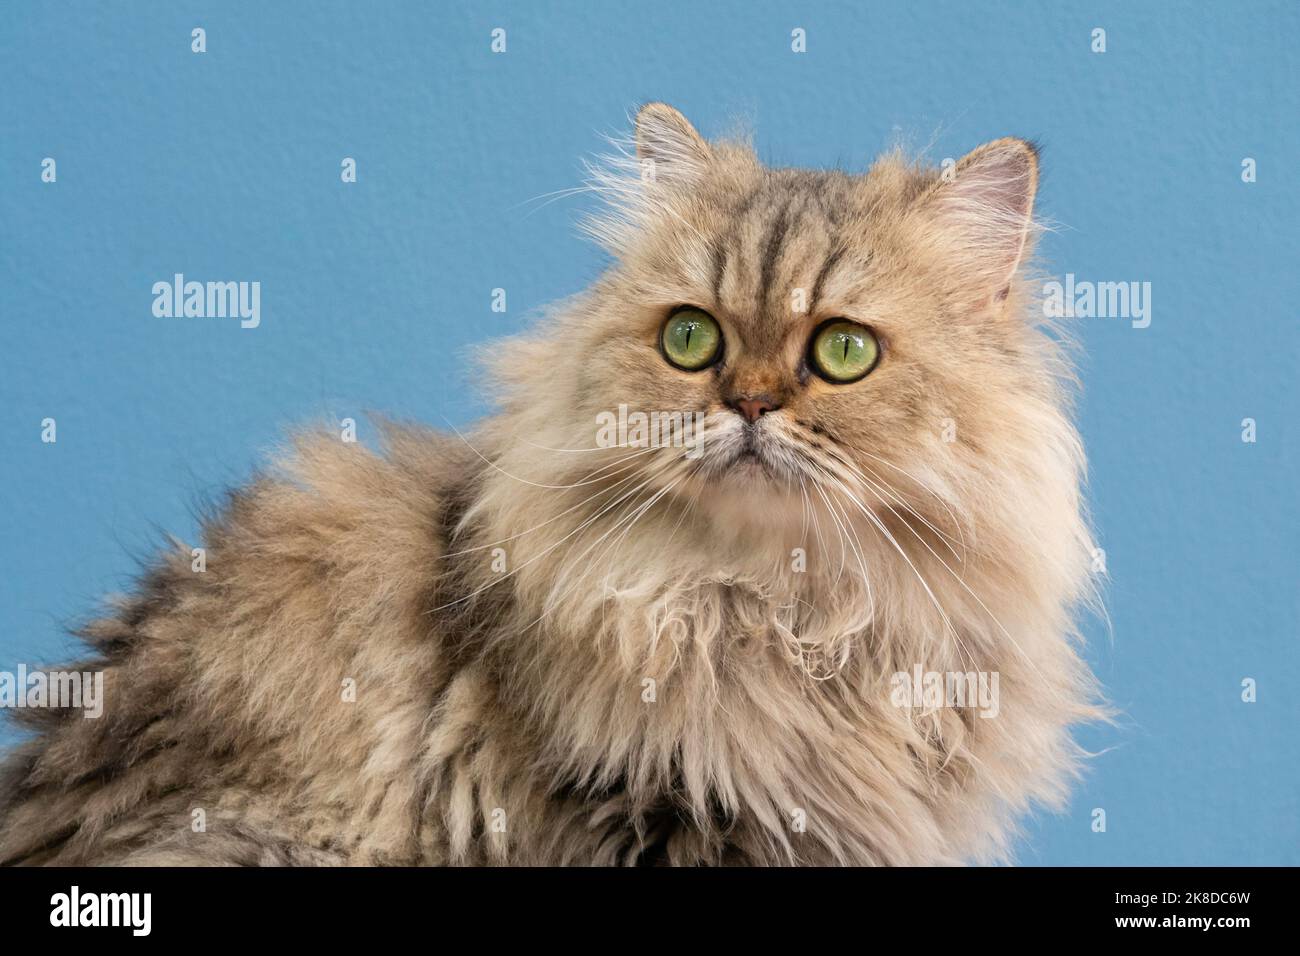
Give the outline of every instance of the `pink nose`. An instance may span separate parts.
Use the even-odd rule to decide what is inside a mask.
[[[767,396],[738,398],[732,401],[732,406],[750,423],[756,422],[760,416],[779,407],[772,399]]]

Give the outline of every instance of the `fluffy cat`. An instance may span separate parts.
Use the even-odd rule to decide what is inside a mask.
[[[1004,138],[974,150],[945,175],[887,154],[864,175],[765,168],[742,142],[707,143],[672,107],[651,103],[638,113],[634,146],[591,172],[608,209],[589,226],[615,259],[592,288],[557,307],[537,329],[487,357],[500,412],[466,436],[387,425],[382,453],[311,433],[276,468],[235,493],[203,530],[207,570],[193,572],[188,545],[164,554],[134,595],[83,631],[95,654],[77,669],[105,671],[106,709],[97,721],[68,710],[22,710],[37,734],[9,757],[0,786],[0,861],[31,864],[946,864],[1006,860],[1016,818],[1034,803],[1059,804],[1080,757],[1068,726],[1100,715],[1073,621],[1092,594],[1092,544],[1079,491],[1085,457],[1069,416],[1070,371],[1056,336],[1044,329],[1028,276],[1038,162],[1031,144]],[[923,674],[993,676],[996,708],[914,694]],[[619,411],[678,413],[656,443],[599,429]]]

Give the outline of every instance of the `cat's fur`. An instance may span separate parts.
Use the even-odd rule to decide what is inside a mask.
[[[500,413],[464,437],[389,425],[382,454],[322,433],[304,437],[277,469],[238,491],[204,529],[206,572],[193,572],[188,545],[164,556],[132,597],[84,631],[107,678],[104,717],[87,721],[76,711],[23,711],[39,734],[9,758],[0,795],[0,860],[27,863],[941,864],[1005,858],[1015,818],[1035,802],[1058,803],[1078,760],[1067,726],[1097,715],[1093,680],[1078,655],[1073,613],[1090,595],[1092,545],[1079,496],[1084,457],[1068,411],[1069,370],[1055,337],[1043,332],[1027,274],[1037,153],[1021,140],[997,140],[964,158],[949,178],[889,154],[864,175],[763,168],[743,143],[705,143],[678,112],[654,103],[640,111],[635,150],[591,178],[613,208],[591,227],[616,260],[590,290],[563,304],[531,336],[492,348]],[[596,448],[597,415],[625,404],[638,409],[707,412],[703,458],[685,459],[681,448]],[[835,386],[811,375],[803,359],[810,331],[824,316],[848,316],[874,327],[885,345],[881,366],[859,383]],[[892,701],[892,674],[924,670],[999,674],[999,715]],[[728,351],[720,368],[692,374],[669,367],[655,347],[664,316],[681,303],[707,308],[723,325]],[[732,460],[745,425],[726,401],[762,393],[782,407],[759,419],[762,466]],[[791,308],[798,288],[811,300],[806,314]]]

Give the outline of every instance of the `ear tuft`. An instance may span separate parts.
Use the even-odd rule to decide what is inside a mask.
[[[693,173],[710,160],[711,152],[709,146],[683,114],[669,105],[659,102],[651,102],[641,107],[636,118],[636,151],[639,161],[652,163],[656,169],[674,176]]]
[[[1033,225],[1033,207],[1038,181],[1038,146],[1018,138],[1003,138],[976,148],[955,166],[952,176],[936,184],[926,202],[933,210],[939,227],[949,233],[956,244],[961,268],[980,296],[999,296],[1006,288],[1024,258]]]

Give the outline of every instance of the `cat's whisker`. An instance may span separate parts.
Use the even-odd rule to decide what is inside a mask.
[[[855,504],[878,528],[886,537],[899,553],[908,563],[929,595],[957,641],[962,652],[970,658],[970,653],[961,637],[956,631],[946,613],[939,604],[930,587],[913,563],[898,543],[875,514],[852,495],[847,487],[841,484],[842,491],[851,497]],[[980,606],[989,617],[1003,632],[1006,637],[1019,649],[1019,647],[1004,626],[996,618],[983,602],[969,587],[962,578],[930,545],[916,530],[913,526],[899,515],[881,496],[878,490],[872,489],[874,493],[884,506],[890,510],[908,529],[912,534],[922,545],[967,592]],[[1021,651],[1030,665],[1034,666],[1032,661]],[[841,463],[852,468],[846,461]],[[838,455],[835,460],[839,460]],[[873,454],[871,457],[876,458]]]
[[[631,517],[634,523],[645,503],[645,494],[655,495],[650,501],[651,505],[659,496],[655,491],[647,491],[653,482],[647,481],[637,487],[620,514],[615,517],[610,527],[598,538],[565,564],[555,576],[557,588],[569,577],[579,561],[614,533]],[[534,626],[547,616],[569,596],[575,588],[587,580],[587,575],[597,558],[593,558],[582,574],[575,577],[573,584],[565,588],[563,593],[556,597],[556,588],[552,589],[544,603],[542,615],[528,627]],[[654,480],[661,480],[671,469],[671,463],[656,473]],[[584,530],[591,527],[595,522],[589,521],[584,524]],[[611,548],[607,546],[600,556],[610,553]],[[660,491],[670,490],[676,481]]]
[[[582,185],[580,186],[568,187],[543,193],[522,201],[508,208],[515,209],[524,206],[530,203],[556,196],[562,196],[577,193],[591,191],[591,186]]]
[[[866,589],[868,605],[868,619],[874,622],[876,613],[876,605],[870,573],[866,566],[865,551],[855,525],[850,519],[849,514],[842,508],[837,508],[847,533],[851,536],[861,573],[861,579]],[[828,500],[828,504],[832,504],[834,500]]]
[[[923,585],[931,595],[935,602],[936,608],[940,613],[948,627],[949,631],[954,639],[960,659],[973,666],[974,656],[960,632],[952,623],[950,618],[934,596],[923,576],[916,567],[912,565],[913,570]],[[898,542],[885,532],[896,549],[903,555],[903,550]],[[869,516],[874,519],[877,526],[884,532],[884,525],[874,513]],[[925,544],[925,542],[916,533],[909,524],[907,527],[912,531],[915,536]],[[929,549],[933,555],[933,549]],[[908,563],[911,565],[912,563],[909,559]],[[880,494],[876,493],[878,499]],[[858,506],[862,507],[860,501]],[[936,553],[936,558],[938,557]]]
[[[444,558],[453,557],[476,551],[485,550],[502,545],[537,530],[566,515],[583,507],[603,494],[610,492],[626,482],[637,477],[637,473],[629,474],[610,485],[606,485],[577,503],[552,516],[539,524],[511,535],[506,538],[443,554]],[[623,456],[584,475],[578,482],[568,487],[573,488],[596,484],[638,467],[638,463],[632,460],[643,456],[642,451],[631,455]],[[472,512],[468,512],[456,530],[457,534],[462,533],[472,517]],[[599,474],[610,469],[614,469],[605,475]]]
[[[816,509],[813,505],[807,493],[807,489],[805,479],[805,475],[802,470],[799,475],[807,513],[811,515],[813,529],[818,548],[822,553],[826,553],[826,548],[821,529],[820,521]]]
[[[813,488],[821,498],[834,522],[839,542],[841,563],[833,585],[838,585],[842,578],[846,559],[845,540],[841,524],[819,482],[814,481]]]
[[[514,440],[538,449],[558,453],[590,453],[607,451],[614,448],[634,448],[643,449],[649,447],[639,444],[622,443],[606,446],[596,446],[576,448],[557,448],[539,444],[521,436],[515,436]]]
[[[518,574],[521,570],[544,556],[583,530],[620,502],[645,487],[657,478],[659,470],[651,472],[641,483],[604,506],[563,537],[510,571],[499,576],[483,586],[465,595],[429,610],[426,614],[432,614],[471,599],[498,584]]]
[[[826,538],[823,534],[818,510],[811,500],[807,495],[805,487],[804,493],[812,520],[814,533],[819,551],[823,553],[829,553],[826,543]],[[868,599],[872,605],[874,615],[874,597],[872,593],[872,587],[869,576],[865,579],[868,595]],[[814,490],[820,492],[817,486],[817,477],[811,473],[806,476],[813,481]],[[800,471],[801,483],[803,482],[805,473]],[[823,500],[826,497],[822,493]]]
[[[575,483],[560,485],[543,484],[511,474],[481,452],[452,424],[444,418],[450,428],[483,462],[501,474],[507,477],[533,487],[548,490],[566,490],[594,483],[601,479],[581,480]],[[628,457],[633,458],[658,450],[652,447],[640,451]],[[595,474],[607,467],[612,467],[620,463],[616,461],[593,472]],[[626,461],[627,457],[619,460]]]
[[[633,527],[649,510],[657,500],[670,492],[691,473],[689,465],[681,469],[681,474],[635,514],[620,536],[605,549],[601,557],[607,555],[612,558],[629,536]],[[711,670],[707,674],[712,688],[714,703],[723,713],[731,714],[721,699],[721,688],[717,674]],[[691,496],[687,507],[683,512],[669,537],[669,543],[676,533],[687,513],[693,510],[699,496],[698,488]],[[602,624],[605,620],[605,614],[608,603],[607,596],[609,573],[602,582]],[[674,644],[673,657],[670,668],[678,666],[683,651],[680,645]],[[656,634],[651,641],[651,652],[657,644],[658,638]],[[677,459],[678,464],[685,461],[685,457]],[[587,570],[597,561],[594,557]]]
[[[861,579],[867,589],[870,610],[868,616],[870,620],[874,620],[875,612],[875,601],[871,590],[870,575],[866,567],[865,559],[860,540],[847,515],[842,509],[838,509],[820,486],[820,482],[814,480],[814,488],[822,497],[833,519],[850,541],[861,571]],[[837,671],[847,663],[850,646],[847,642],[841,645],[840,662]],[[848,634],[841,637],[846,639]]]
[[[665,545],[670,544],[678,531],[687,517],[692,514],[699,497],[698,487],[696,490],[692,491],[680,516],[668,538]]]
[[[931,495],[947,512],[953,523],[953,527],[959,537],[963,552],[968,552],[968,547],[963,530],[964,524],[950,505],[947,498],[925,482],[893,463],[866,450],[858,450],[864,455],[893,469],[906,477]]]
[[[863,581],[869,584],[870,575],[866,567],[865,558],[860,539],[853,524],[849,519],[848,513],[841,507],[836,504],[832,498],[826,501],[838,515],[837,522],[844,530],[846,539],[850,544],[859,565]]]
[[[643,517],[654,503],[668,493],[681,481],[680,477],[662,489],[652,498],[639,508],[631,521],[627,523],[621,534],[616,538],[601,556],[603,558],[612,558],[623,542],[627,539],[636,523]],[[590,571],[591,563],[586,570]]]
[[[801,543],[808,544],[807,535],[810,519],[819,552],[824,554],[826,550],[816,509],[813,505],[807,491],[807,483],[809,476],[801,466],[795,469],[795,474],[799,481],[802,501],[803,524],[800,536]],[[869,576],[865,576],[864,580],[867,590],[869,604],[872,606],[874,616],[874,599]],[[795,594],[795,602],[805,604],[814,614],[818,611],[814,604]],[[792,613],[791,633],[793,633],[794,614]]]
[[[846,555],[844,549],[844,537],[841,523],[835,514],[831,503],[820,486],[819,477],[813,473],[807,476],[813,479],[813,490],[818,493],[826,507],[827,512],[835,523],[836,529],[840,539],[841,565],[840,572],[836,575],[835,584],[841,579]],[[805,502],[811,507],[811,502],[807,496],[803,473],[799,473],[801,484],[801,489],[804,493]],[[825,545],[818,533],[818,545],[820,549],[825,550]],[[812,512],[814,523],[814,529],[817,530],[816,517],[816,509],[812,508]]]
[[[585,576],[585,572],[557,598],[552,593],[545,602],[543,612],[538,618],[524,627],[523,631],[529,630],[536,626],[567,598],[574,588],[583,583]],[[672,490],[681,479],[679,477],[654,493],[648,500],[637,506],[628,525],[628,530],[655,503]],[[594,542],[569,563],[569,568],[619,529],[627,519],[627,514],[621,517]],[[563,571],[557,577],[557,581],[562,581],[565,575]]]
[[[869,478],[852,463],[847,461],[840,461],[850,474],[868,486],[887,509],[915,535],[918,535],[907,516],[911,515],[917,518],[932,532],[936,535],[957,561],[964,563],[964,557],[957,552],[949,536],[936,527],[889,488],[885,482],[877,477],[875,481]],[[880,493],[881,488],[889,493],[904,509],[905,513],[901,513],[885,500]]]
[[[807,534],[809,526],[809,501],[806,488],[806,481],[803,473],[800,471],[795,473],[799,480],[802,506],[801,516],[802,524],[800,535],[800,541],[802,545],[807,545]]]
[[[957,560],[965,564],[966,545],[963,537],[960,542],[963,554],[959,555],[954,547],[957,543],[944,531],[936,526],[917,510],[915,506],[871,468],[857,463],[835,449],[822,447],[819,451],[833,459],[857,479],[869,484],[872,479],[885,489],[896,502],[906,511],[920,520],[937,536],[941,538]],[[923,489],[936,498],[952,519],[958,535],[962,535],[960,523],[946,502],[932,490],[922,485]],[[905,516],[895,511],[896,518],[910,524]],[[864,451],[862,453],[881,461],[879,457]],[[864,469],[872,474],[870,479],[864,473]]]
[[[580,194],[594,191],[591,186],[583,185],[541,194],[510,207],[511,212],[540,200],[545,200],[532,207],[522,218],[527,218],[544,208],[558,201]]]
[[[918,540],[979,606],[984,612],[992,623],[999,629],[1035,673],[1039,673],[1036,663],[1023,649],[1002,623],[987,606],[983,600],[969,587],[961,576],[943,560],[941,556],[918,534],[908,526]],[[900,554],[903,554],[900,547]],[[911,564],[910,559],[907,560]]]
[[[619,515],[614,518],[614,528],[618,527],[640,504],[642,497],[654,482],[674,479],[673,471],[679,463],[679,459],[671,457],[668,461],[661,463],[654,468],[651,481],[643,482],[636,488],[634,493]],[[557,575],[557,580],[563,578],[569,569],[575,564],[577,559],[566,564]],[[585,556],[603,537],[583,551],[577,558]],[[590,526],[591,522],[586,525]]]
[[[823,464],[817,463],[816,466],[824,470],[828,478],[836,482],[840,490],[862,513],[877,529],[894,548],[907,564],[921,585],[945,625],[960,647],[965,647],[958,631],[927,581],[910,557],[876,514],[862,503],[833,472]]]
[[[677,523],[670,534],[667,543],[671,542],[687,517],[693,514],[699,499],[700,492],[697,487],[688,498]],[[612,569],[602,578],[602,594],[607,592],[609,579]],[[602,615],[602,625],[606,621],[607,601],[602,601],[601,611]]]
[[[538,530],[558,520],[566,515],[583,508],[596,499],[637,478],[639,473],[632,473],[620,478],[611,485],[606,485],[575,504],[553,515],[540,523],[504,538],[483,544],[442,554],[444,559],[498,547]],[[622,472],[631,470],[636,465],[628,465],[604,477],[611,478]],[[464,529],[458,528],[458,532]]]

